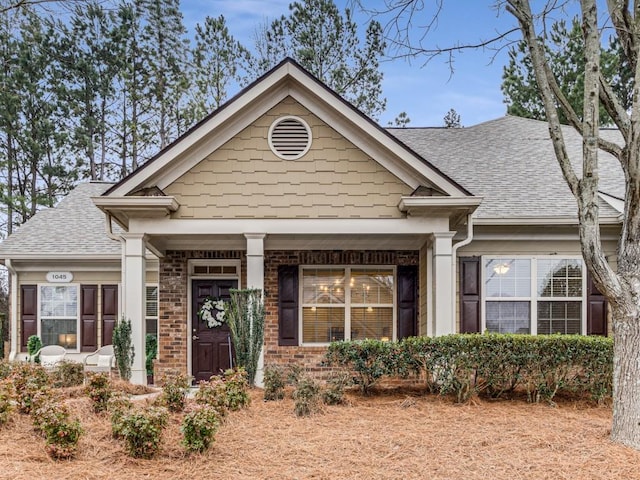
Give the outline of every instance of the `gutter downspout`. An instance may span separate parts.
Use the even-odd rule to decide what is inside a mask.
[[[456,333],[456,324],[457,314],[456,310],[458,297],[456,294],[457,282],[457,251],[459,248],[470,244],[473,239],[473,230],[474,226],[472,213],[467,214],[467,236],[459,242],[455,243],[452,247],[452,314],[452,321],[453,323],[451,331]]]
[[[17,272],[12,264],[11,259],[6,258],[4,263],[11,275],[10,288],[10,301],[11,305],[10,320],[10,326],[11,334],[10,343],[11,347],[9,355],[9,361],[15,360],[17,355],[18,349],[18,277]]]

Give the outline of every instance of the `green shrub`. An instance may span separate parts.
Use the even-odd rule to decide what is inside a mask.
[[[134,353],[134,348],[132,344],[132,338],[131,321],[122,317],[114,328],[112,341],[114,349],[114,354],[116,359],[116,363],[119,373],[121,379],[128,381],[131,376],[131,368],[133,363]]]
[[[228,409],[234,411],[247,406],[250,404],[250,398],[248,390],[249,384],[246,370],[242,367],[235,369],[229,369],[224,372],[223,381],[224,381],[226,396],[226,405]]]
[[[33,359],[36,363],[40,363],[39,355],[36,359],[32,357],[43,347],[42,342],[40,338],[36,335],[32,335],[28,337],[27,344],[27,351],[29,359]]]
[[[107,374],[102,372],[98,373],[89,373],[87,386],[85,388],[85,392],[92,401],[93,408],[95,413],[99,413],[107,410],[108,402],[113,394],[113,388]]]
[[[154,457],[159,450],[163,430],[166,426],[168,416],[166,409],[152,407],[143,412],[134,411],[124,414],[121,419],[121,427],[119,431],[120,436],[124,439],[127,453],[134,458],[144,458],[149,459]]]
[[[19,362],[13,366],[10,378],[13,382],[16,394],[16,400],[18,409],[21,413],[28,414],[32,407],[32,401],[35,394],[42,388],[48,385],[49,379],[46,370],[38,364]]]
[[[120,392],[112,394],[107,403],[107,410],[110,415],[110,419],[112,430],[112,436],[119,439],[122,435],[122,431],[124,427],[122,421],[125,415],[129,414],[133,408],[133,403],[126,394],[118,393]]]
[[[208,381],[203,381],[199,382],[199,387],[195,395],[195,402],[200,405],[204,405],[213,408],[217,411],[219,420],[222,421],[227,415],[228,411],[228,407],[226,387],[225,383],[222,378],[215,376]]]
[[[0,360],[0,380],[3,380],[7,378],[11,375],[12,369],[12,364],[9,362],[5,360]]]
[[[39,432],[43,434],[46,440],[46,451],[53,459],[67,459],[71,458],[75,455],[79,439],[83,431],[78,420],[71,420],[68,408],[55,395],[51,396],[49,392],[42,391],[37,397],[32,413],[32,417],[35,429]]]
[[[157,356],[157,339],[156,335],[150,334],[146,334],[145,341],[145,362],[146,374],[149,376],[153,375],[153,361]]]
[[[349,384],[351,379],[347,373],[343,371],[332,373],[328,379],[325,387],[322,393],[322,400],[327,405],[338,405],[344,403],[344,397],[345,389]]]
[[[46,432],[46,451],[53,459],[68,459],[74,457],[77,449],[77,444],[83,431],[79,420],[66,420],[60,422],[47,425]]]
[[[184,374],[173,373],[164,377],[163,382],[162,400],[165,406],[172,412],[180,412],[184,410],[186,399],[191,383],[191,377]]]
[[[33,398],[32,407],[30,414],[34,430],[46,437],[45,427],[49,424],[59,422],[68,419],[70,415],[68,408],[62,402],[62,397],[56,391],[44,386]]]
[[[460,403],[476,395],[485,395],[496,399],[523,390],[532,402],[551,401],[560,391],[578,396],[587,395],[599,403],[612,394],[613,342],[611,338],[570,335],[458,334],[438,337],[411,337],[398,342],[383,342],[372,340],[360,342],[335,342],[329,346],[326,363],[345,367],[355,374],[355,379],[364,394],[383,376],[405,376],[413,372],[423,376],[430,391],[443,395],[453,395]]]
[[[368,395],[373,387],[383,376],[393,373],[393,363],[391,360],[391,353],[393,348],[395,348],[394,342],[384,342],[376,340],[366,339],[367,340],[349,342],[341,341],[331,343],[326,354],[327,363],[330,365],[337,365],[351,369],[356,375],[354,382],[359,385],[363,394]]]
[[[12,382],[8,379],[2,379],[0,382],[0,426],[6,424],[9,420],[12,412],[14,408],[13,402],[14,394],[14,390]]]
[[[50,374],[50,376],[53,386],[57,388],[64,388],[82,385],[84,381],[84,375],[83,364],[75,362],[65,361],[61,361]]]
[[[264,369],[264,400],[269,401],[280,400],[284,398],[285,393],[284,389],[285,385],[285,377],[282,369],[278,366],[269,366]]]
[[[309,416],[319,411],[320,407],[321,393],[320,385],[313,379],[305,376],[306,377],[301,378],[293,392],[294,406],[294,411],[297,416]]]
[[[207,450],[213,442],[219,425],[218,411],[213,407],[202,405],[185,415],[181,427],[181,431],[183,435],[183,444],[188,451],[201,453]]]

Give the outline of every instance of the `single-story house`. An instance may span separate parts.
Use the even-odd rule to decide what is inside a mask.
[[[241,92],[119,183],[82,183],[55,207],[41,211],[0,244],[0,259],[10,272],[11,358],[25,358],[27,337],[38,334],[45,344],[61,344],[77,359],[110,341],[115,322],[122,316],[132,320],[135,355],[132,381],[145,383],[144,354],[146,332],[159,335],[156,375],[177,369],[203,380],[229,366],[230,343],[227,326],[210,328],[197,314],[206,297],[227,298],[231,288],[262,288],[267,312],[262,365],[297,363],[312,371],[321,371],[324,350],[331,340],[372,338],[393,340],[412,335],[441,335],[458,332],[576,333],[606,335],[609,330],[606,301],[591,284],[580,253],[575,202],[555,160],[546,123],[508,116],[467,128],[382,128],[288,58]],[[620,231],[624,178],[614,158],[602,153],[600,205],[603,243],[613,264]],[[568,150],[578,164],[581,160],[581,139],[567,127]]]

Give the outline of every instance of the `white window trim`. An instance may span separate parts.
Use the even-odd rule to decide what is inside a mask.
[[[68,287],[72,286],[76,288],[77,301],[76,310],[76,348],[66,350],[70,353],[80,353],[81,331],[81,325],[80,312],[82,299],[81,298],[80,283],[74,283],[38,283],[37,286],[38,289],[37,294],[37,335],[42,341],[42,321],[41,308],[42,296],[41,287]],[[46,317],[49,318],[56,318],[54,317]]]
[[[586,266],[581,255],[483,255],[480,260],[481,262],[481,332],[486,331],[486,301],[526,301],[530,303],[530,335],[537,335],[537,325],[538,321],[537,308],[538,301],[581,301],[581,335],[586,335],[587,329],[587,275]],[[494,260],[507,259],[525,259],[531,261],[531,274],[530,297],[511,297],[507,298],[491,297],[487,297],[485,285],[486,279],[485,264],[487,260]],[[582,266],[582,297],[539,297],[537,291],[537,260],[579,260]]]
[[[305,269],[341,269],[345,270],[345,279],[347,275],[347,270],[356,269],[360,270],[391,269],[394,281],[392,295],[393,295],[392,332],[391,342],[397,340],[397,266],[393,265],[299,265],[298,281],[298,317],[299,345],[305,347],[325,347],[330,345],[330,342],[303,342],[303,309],[305,305],[310,306],[314,304],[303,304],[303,281]],[[337,304],[316,304],[316,306],[326,307],[343,308],[345,312],[345,324],[344,341],[351,340],[351,307],[356,306],[361,306],[364,304],[351,304],[350,300],[351,288],[349,282],[345,280],[345,303],[341,305]],[[379,306],[388,307],[388,304],[366,304],[373,307]]]

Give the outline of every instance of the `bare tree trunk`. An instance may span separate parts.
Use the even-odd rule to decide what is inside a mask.
[[[612,440],[640,450],[640,379],[639,375],[640,357],[640,314],[636,302],[630,297],[625,305],[613,305],[612,310],[614,326],[614,382],[613,405],[613,419],[611,435]]]

